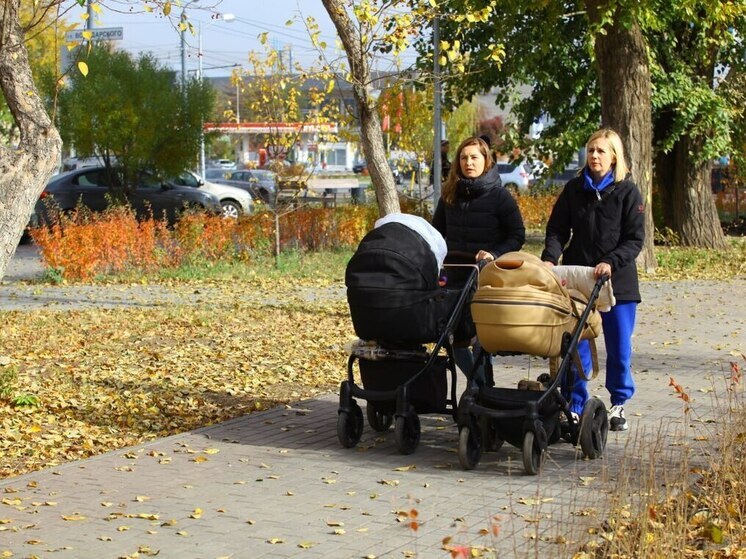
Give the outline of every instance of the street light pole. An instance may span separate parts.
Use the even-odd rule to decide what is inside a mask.
[[[186,78],[187,74],[186,69],[186,33],[187,27],[186,23],[187,19],[186,10],[188,6],[198,0],[192,0],[183,6],[180,17],[180,39],[181,71],[181,78],[182,94],[185,95],[186,89]]]
[[[202,36],[202,26],[200,21],[198,28],[198,74],[200,85],[204,87],[203,74],[203,59]],[[204,179],[206,172],[205,141],[204,128],[204,123],[202,121],[200,127],[200,173],[203,179]],[[231,13],[227,13],[225,14],[218,14],[208,26],[217,21],[222,20],[229,23],[235,19],[235,15]]]
[[[240,124],[240,82],[238,79],[236,82],[236,122]]]
[[[200,174],[204,181],[206,173],[205,147],[204,123],[201,119],[200,126]],[[202,45],[201,22],[198,27],[198,73],[200,86],[204,88],[203,73],[203,64],[202,60],[203,56]]]

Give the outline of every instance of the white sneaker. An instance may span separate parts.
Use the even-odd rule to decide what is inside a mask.
[[[624,409],[622,405],[615,405],[611,407],[608,413],[609,423],[611,431],[626,431],[628,428],[628,424],[625,416]]]

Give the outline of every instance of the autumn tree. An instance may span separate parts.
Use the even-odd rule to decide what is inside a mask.
[[[73,27],[58,16],[58,11],[53,4],[38,2],[28,2],[20,5],[20,20],[21,26],[25,31],[25,43],[29,56],[32,73],[35,83],[40,84],[42,97],[49,96],[49,93],[54,91],[54,81],[60,70],[60,45],[64,44],[64,34]],[[0,98],[0,143],[9,145],[18,141],[17,135],[18,131],[7,104],[2,96]]]
[[[315,134],[317,145],[336,141],[341,117],[335,93],[335,78],[324,69],[304,68],[299,65],[292,66],[280,51],[269,47],[267,43],[268,36],[265,32],[259,38],[265,50],[259,52],[253,51],[248,54],[248,68],[233,79],[242,81],[247,117],[251,120],[263,123],[267,131],[258,138],[270,157],[270,167],[277,173],[279,181],[289,180],[300,185],[307,183],[313,172],[313,167],[306,167],[302,161],[289,168],[285,166],[288,156],[293,153],[304,132]],[[274,213],[275,227],[275,246],[276,256],[280,251],[280,216],[287,211],[292,211],[298,204],[284,205],[278,197],[281,184],[277,184],[268,208]],[[296,195],[301,191],[297,187]]]
[[[353,2],[346,0],[321,0],[335,27],[346,54],[349,65],[348,71],[344,72],[352,87],[353,94],[357,105],[357,117],[360,127],[363,150],[372,182],[375,187],[380,216],[399,212],[400,208],[392,171],[388,165],[379,114],[375,97],[372,93],[371,62],[375,54],[375,49],[381,40],[381,15],[385,12],[386,2],[379,8],[369,1]],[[311,36],[315,44],[321,47],[318,28],[315,24],[311,24]]]
[[[570,152],[582,146],[592,129],[601,124],[620,129],[632,160],[634,176],[649,203],[652,195],[652,164],[646,153],[656,154],[656,183],[661,190],[677,194],[680,203],[670,198],[664,205],[675,211],[678,221],[671,222],[675,233],[684,244],[712,247],[723,247],[723,240],[709,187],[709,158],[731,150],[727,138],[737,130],[733,115],[739,104],[728,100],[717,78],[717,68],[739,64],[744,58],[744,2],[698,2],[674,3],[652,0],[641,2],[611,2],[590,0],[573,4],[537,2],[506,2],[495,5],[496,15],[488,24],[464,34],[460,28],[452,32],[459,33],[464,49],[473,53],[485,52],[484,42],[497,35],[505,39],[505,59],[501,69],[472,66],[465,79],[458,80],[458,93],[465,96],[494,87],[499,91],[498,102],[504,105],[520,87],[531,86],[530,94],[512,105],[523,133],[513,139],[518,143],[532,144],[525,135],[535,120],[549,121],[536,148],[562,162],[568,161]],[[460,14],[459,1],[447,1],[448,13]],[[647,215],[648,243],[653,243],[652,218]],[[642,257],[650,262],[653,248],[649,244]],[[650,140],[652,150],[645,147],[651,126],[655,134]],[[541,40],[526,42],[526,36],[536,36]]]
[[[89,77],[77,72],[71,74],[68,86],[60,92],[60,130],[66,145],[73,146],[79,155],[97,157],[109,167],[113,161],[123,170],[126,185],[132,184],[136,174],[144,169],[162,176],[174,176],[195,164],[199,152],[202,124],[211,112],[214,100],[214,92],[209,84],[195,78],[187,81],[183,89],[172,71],[161,66],[151,54],[144,54],[135,59],[125,51],[113,51],[105,46],[95,46],[86,59]]]
[[[383,91],[378,101],[383,130],[386,136],[386,147],[394,146],[396,149],[414,154],[417,161],[428,161],[432,158],[434,118],[433,109],[433,89],[431,83],[415,84],[404,76],[394,76],[395,81]],[[446,137],[459,140],[475,134],[477,117],[476,103],[472,101],[466,101],[457,107],[446,107],[443,113],[443,119],[446,123]]]
[[[272,159],[292,153],[303,131],[315,131],[317,138],[328,141],[336,140],[335,129],[343,115],[339,111],[335,91],[335,78],[324,69],[305,68],[298,64],[292,67],[282,52],[267,46],[268,35],[264,33],[259,36],[264,48],[262,52],[251,51],[248,55],[248,68],[242,71],[242,80],[245,105],[245,114],[249,120],[266,123],[268,131],[259,138]],[[288,130],[287,124],[295,124],[294,130]]]
[[[58,163],[61,151],[61,139],[47,110],[46,101],[35,82],[26,41],[42,30],[45,25],[59,21],[65,11],[75,7],[85,7],[86,0],[67,2],[63,0],[39,0],[24,3],[24,8],[33,7],[32,13],[37,15],[25,22],[20,0],[3,0],[0,4],[0,91],[10,117],[10,127],[17,129],[17,136],[0,146],[0,199],[4,201],[0,207],[0,278],[3,275],[20,239],[34,205]],[[170,14],[171,2],[158,0],[139,1],[117,0],[117,7],[120,11],[129,10],[159,11],[164,15]],[[59,48],[52,39],[44,53],[57,53]],[[100,12],[103,0],[91,4],[94,12]],[[51,82],[58,85],[60,76],[56,74]],[[84,20],[89,16],[84,12],[82,16]],[[92,44],[87,36],[88,45]]]
[[[348,64],[339,67],[338,74],[344,75],[352,87],[358,110],[357,118],[360,126],[363,149],[372,181],[375,186],[381,215],[400,211],[392,174],[387,163],[379,113],[373,89],[372,69],[377,61],[386,59],[395,61],[397,71],[405,74],[412,73],[415,68],[399,68],[400,54],[412,46],[415,37],[422,36],[422,30],[431,27],[433,18],[439,13],[435,8],[440,3],[435,0],[321,0],[336,29]],[[482,0],[464,0],[464,9],[468,16],[461,21],[465,29],[477,23],[486,21],[492,11],[491,5],[485,6]],[[443,50],[455,68],[464,69],[463,61],[465,57],[458,48],[451,46]],[[495,41],[490,41],[491,53],[487,55],[485,62],[499,63],[501,50]],[[314,44],[323,48],[318,38],[318,27],[309,26]],[[432,74],[419,70],[418,75],[423,79],[432,83]]]
[[[2,277],[20,239],[35,203],[58,162],[61,150],[61,139],[48,113],[34,81],[25,40],[26,31],[21,24],[20,0],[4,0],[0,5],[0,87],[14,126],[18,131],[18,142],[0,145],[0,244],[0,277]]]
[[[648,38],[652,46],[654,81],[656,85],[654,138],[656,147],[655,170],[663,211],[663,224],[671,230],[682,244],[722,249],[726,245],[711,192],[710,177],[713,159],[732,152],[737,160],[740,151],[738,140],[744,125],[744,107],[738,84],[746,54],[743,37],[746,32],[746,2],[699,1],[667,4],[662,2],[655,7],[656,20],[650,20]]]

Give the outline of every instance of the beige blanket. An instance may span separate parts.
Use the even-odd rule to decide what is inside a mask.
[[[563,281],[563,285],[569,289],[575,289],[581,293],[587,298],[589,298],[595,283],[593,272],[594,268],[585,266],[561,265],[550,268]],[[599,311],[604,312],[609,310],[616,303],[613,291],[611,279],[602,286],[597,302],[597,307]]]

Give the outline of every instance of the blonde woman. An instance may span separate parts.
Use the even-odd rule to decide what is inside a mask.
[[[606,352],[606,387],[610,394],[609,422],[611,431],[623,431],[629,429],[623,406],[633,396],[635,389],[631,367],[632,347],[631,340],[635,326],[637,306],[641,300],[635,260],[643,247],[644,237],[644,206],[640,192],[632,180],[624,156],[623,144],[618,134],[611,129],[601,129],[594,133],[586,144],[587,162],[577,177],[568,181],[554,206],[546,228],[545,246],[541,258],[551,266],[562,260],[563,265],[593,266],[595,277],[610,275],[617,304],[608,312],[601,313]],[[585,381],[576,374],[574,387],[565,390],[570,399],[570,410],[576,421],[589,397]],[[587,342],[581,342],[579,349],[584,370],[591,370],[590,350]]]

